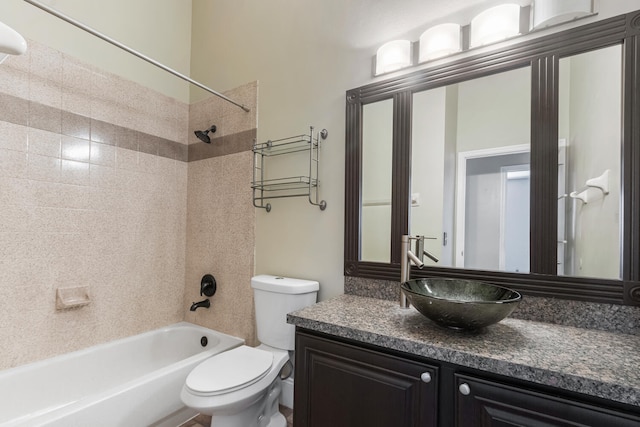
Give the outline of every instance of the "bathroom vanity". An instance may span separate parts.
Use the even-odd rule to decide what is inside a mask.
[[[640,337],[508,318],[479,332],[458,332],[438,327],[413,309],[400,309],[397,302],[349,295],[343,295],[289,315],[289,322],[296,325],[295,425],[304,426],[445,426],[502,425],[506,422],[527,426],[553,425],[640,426],[640,383],[639,360]]]

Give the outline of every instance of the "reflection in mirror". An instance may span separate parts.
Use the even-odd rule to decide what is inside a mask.
[[[361,260],[376,262],[390,262],[391,210],[393,121],[393,98],[363,106],[362,179],[361,243]]]
[[[559,100],[559,161],[558,218],[558,274],[576,276],[617,279],[621,277],[621,260],[620,253],[621,239],[620,216],[621,202],[620,195],[621,157],[622,49],[620,45],[560,59]],[[602,189],[597,184],[608,187]]]
[[[413,96],[411,199],[410,234],[426,236],[425,249],[440,259],[439,266],[520,272],[529,272],[529,177],[531,74],[530,68],[523,68],[417,93]]]

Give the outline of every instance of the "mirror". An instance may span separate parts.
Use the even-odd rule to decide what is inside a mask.
[[[393,99],[383,100],[363,106],[363,125],[362,192],[361,241],[362,259],[379,262],[390,262],[391,210],[392,167],[393,119]]]
[[[634,59],[632,46],[640,45],[640,35],[632,23],[640,21],[640,10],[636,12],[503,47],[488,53],[454,59],[347,91],[346,118],[345,217],[345,275],[392,281],[400,279],[400,238],[403,234],[426,235],[426,249],[441,260],[421,270],[412,268],[412,277],[456,277],[508,284],[515,289],[534,295],[616,303],[640,304],[640,202],[640,149],[640,99],[635,95],[640,89],[640,61]]]
[[[620,252],[620,201],[622,94],[622,50],[620,45],[563,58],[559,61],[559,149],[558,224],[558,274],[617,279],[621,279]]]
[[[531,83],[531,70],[527,67],[412,94],[413,96],[410,234],[425,236],[425,250],[439,258],[439,266],[521,272],[529,272],[529,175]],[[427,265],[436,265],[430,259]]]

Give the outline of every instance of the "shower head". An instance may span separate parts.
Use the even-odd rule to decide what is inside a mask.
[[[202,131],[197,129],[194,133],[201,141],[210,144],[211,140],[208,134],[211,132],[211,133],[215,133],[217,128],[216,129],[216,125],[212,125],[209,129]]]

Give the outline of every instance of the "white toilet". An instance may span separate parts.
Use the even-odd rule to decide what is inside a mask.
[[[211,357],[196,367],[188,376],[181,392],[181,399],[186,406],[193,408],[204,414],[212,416],[212,427],[286,427],[286,420],[278,409],[280,394],[282,389],[281,370],[289,360],[289,350],[294,350],[295,327],[286,323],[286,314],[316,303],[319,282],[266,275],[252,277],[251,282],[254,293],[256,319],[258,340],[263,343],[257,347],[241,346]]]

